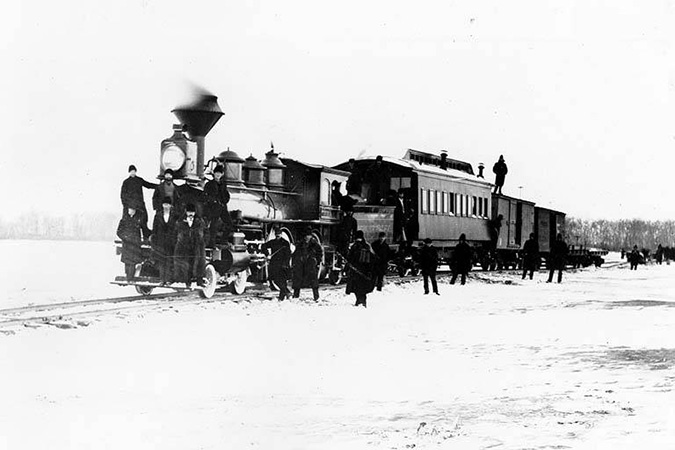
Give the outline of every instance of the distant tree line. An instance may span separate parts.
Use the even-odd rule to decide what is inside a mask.
[[[0,239],[86,240],[91,241],[101,240],[110,241],[114,239],[119,216],[111,213],[91,213],[87,212],[63,216],[37,212],[27,212],[14,219],[0,218]]]
[[[608,250],[619,251],[623,248],[629,250],[636,244],[639,249],[648,249],[655,250],[660,243],[663,247],[675,247],[675,221],[648,221],[636,219],[628,220],[585,220],[574,218],[566,218],[566,234],[569,244],[603,248]]]

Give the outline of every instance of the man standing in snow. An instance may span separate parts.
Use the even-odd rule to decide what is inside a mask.
[[[270,254],[268,266],[268,273],[269,279],[279,288],[279,295],[278,299],[281,301],[290,297],[290,292],[287,286],[287,281],[289,277],[291,251],[289,242],[283,238],[279,225],[274,225],[272,228],[275,238],[263,244],[262,248],[263,252],[269,251]]]
[[[371,247],[364,239],[364,234],[362,230],[358,230],[355,235],[356,239],[350,250],[347,258],[349,265],[348,277],[346,289],[346,293],[353,293],[356,298],[355,306],[360,306],[367,307],[367,294],[373,291],[374,284],[373,269],[373,264],[376,257]]]
[[[429,280],[431,280],[431,284],[433,291],[436,295],[440,295],[438,291],[436,276],[436,274],[438,263],[438,257],[437,250],[432,245],[432,241],[429,237],[424,240],[424,245],[420,252],[420,266],[423,277],[424,285],[424,295],[429,294]]]
[[[472,249],[466,242],[466,237],[464,233],[462,233],[459,238],[459,242],[455,248],[453,254],[453,275],[450,284],[455,284],[458,275],[461,275],[461,284],[465,285],[468,272],[471,270],[472,260]]]
[[[312,231],[309,227],[305,231],[292,256],[293,276],[292,274],[293,294],[293,298],[299,298],[301,288],[310,287],[313,292],[313,297],[316,302],[319,298],[318,278],[319,272],[319,267],[323,258],[323,248],[312,235]]]
[[[380,232],[378,236],[378,240],[374,241],[371,245],[373,251],[376,256],[376,261],[374,266],[375,284],[378,291],[382,291],[384,277],[387,271],[390,251],[389,245],[385,242],[386,233]]]
[[[568,252],[568,247],[563,239],[562,234],[558,233],[556,240],[552,243],[549,262],[549,276],[547,283],[553,282],[554,272],[558,269],[558,283],[562,283],[562,273],[565,267],[566,259]]]
[[[537,270],[540,256],[539,255],[539,246],[534,233],[530,233],[529,239],[525,243],[523,247],[523,270],[522,279],[525,279],[528,271],[529,271],[529,278],[533,280],[533,272]]]
[[[143,228],[142,219],[134,207],[128,207],[118,225],[116,234],[122,242],[122,247],[121,260],[125,266],[125,275],[128,281],[132,281],[135,277],[136,264],[141,263],[143,260],[141,245],[142,245],[142,238],[141,234]]]
[[[640,261],[641,257],[640,253],[638,249],[637,245],[634,245],[633,249],[630,253],[627,258],[630,264],[630,270],[637,270],[638,265]]]

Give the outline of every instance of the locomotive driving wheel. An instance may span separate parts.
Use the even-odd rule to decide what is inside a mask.
[[[211,298],[214,294],[217,287],[217,283],[219,275],[213,265],[210,264],[206,266],[204,273],[204,285],[199,293],[202,298]]]
[[[239,272],[235,276],[235,280],[231,284],[233,294],[241,295],[245,292],[248,275],[248,270],[244,270]]]
[[[147,296],[151,294],[153,290],[153,286],[142,286],[136,285],[135,288],[136,290],[140,295]]]

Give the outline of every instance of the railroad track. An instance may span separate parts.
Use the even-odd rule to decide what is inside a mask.
[[[152,309],[158,306],[208,303],[226,300],[245,301],[255,299],[273,300],[277,295],[265,285],[254,285],[241,295],[217,291],[215,295],[210,299],[201,298],[196,291],[182,291],[153,294],[144,296],[138,295],[101,299],[93,299],[69,302],[25,306],[12,308],[0,309],[0,328],[19,326],[33,327],[43,325],[51,325],[64,328],[70,328],[75,327],[67,321],[94,315],[127,312],[138,310]],[[421,279],[421,275],[408,275],[401,277],[389,273],[388,280],[397,284],[409,283]],[[322,291],[329,291],[344,289],[344,284],[333,285],[328,284],[320,286]],[[520,273],[520,269],[505,269],[497,272],[475,270],[474,273]],[[626,265],[625,261],[607,263],[602,267],[608,269]],[[440,269],[437,274],[446,276],[450,273],[450,269]],[[580,269],[568,269],[575,271]]]

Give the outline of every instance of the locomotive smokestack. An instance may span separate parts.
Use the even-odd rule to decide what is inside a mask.
[[[204,171],[205,137],[217,122],[224,115],[217,102],[217,97],[214,95],[201,94],[195,102],[188,105],[175,108],[172,112],[185,127],[190,139],[196,142],[197,146],[197,166],[195,171],[190,170],[189,175],[194,175],[200,179],[203,178]]]

